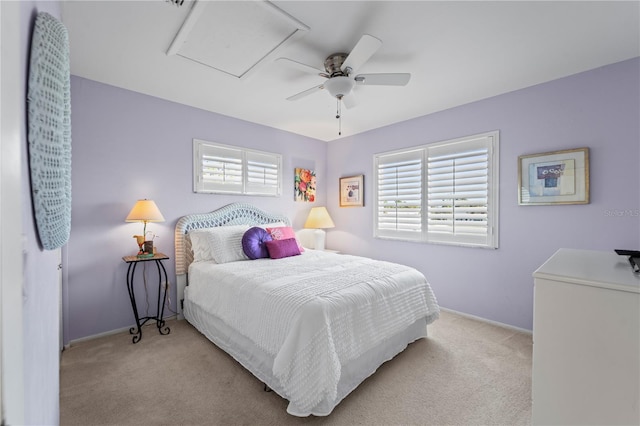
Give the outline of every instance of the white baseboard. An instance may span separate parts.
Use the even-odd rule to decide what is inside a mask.
[[[532,331],[480,317],[440,306],[441,311],[448,312],[482,322],[508,329],[529,334],[532,334]],[[133,325],[89,336],[84,337],[70,341],[64,348],[67,349],[75,344],[120,333],[128,330],[135,325]],[[175,314],[171,316],[163,319],[165,320],[182,319],[184,318],[177,318]]]
[[[133,325],[109,331],[72,340],[68,344],[63,347],[67,349],[76,344],[91,340],[116,334],[127,331],[131,328],[137,326]],[[168,321],[171,320],[176,319],[176,314],[168,317],[163,318],[164,321]],[[145,325],[154,325],[152,321]]]
[[[469,314],[442,307],[439,308],[443,311],[448,312],[475,320],[493,325],[532,335],[532,330],[529,330],[514,326],[487,319]]]

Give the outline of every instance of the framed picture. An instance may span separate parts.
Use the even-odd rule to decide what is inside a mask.
[[[340,207],[364,207],[364,175],[358,175],[356,176],[339,178]]]
[[[518,201],[520,205],[589,204],[589,148],[583,148],[575,149],[520,156],[518,160]]]
[[[295,168],[294,173],[294,199],[298,202],[315,202],[316,188],[316,175],[314,171],[301,168]]]

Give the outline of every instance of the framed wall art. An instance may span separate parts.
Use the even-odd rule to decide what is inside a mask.
[[[339,179],[340,207],[364,207],[364,175],[356,175],[358,176],[344,177]]]
[[[315,202],[316,186],[316,176],[315,172],[307,169],[299,168],[295,168],[294,175],[294,200],[300,202]]]
[[[518,201],[520,205],[589,204],[589,148],[580,148],[567,150],[520,156],[518,160]]]

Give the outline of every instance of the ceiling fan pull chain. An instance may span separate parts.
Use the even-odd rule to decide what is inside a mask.
[[[337,107],[336,118],[338,119],[339,125],[339,130],[338,134],[340,137],[341,133],[341,97],[336,97],[337,101]]]

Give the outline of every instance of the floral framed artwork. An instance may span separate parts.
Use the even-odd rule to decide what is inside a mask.
[[[520,156],[518,160],[518,204],[523,205],[587,204],[589,204],[589,148],[580,148],[567,150]]]
[[[304,202],[315,202],[316,186],[316,175],[314,171],[301,168],[295,168],[294,179],[294,197],[295,201]]]
[[[344,177],[339,179],[340,207],[364,207],[364,175],[356,175],[358,176]]]

